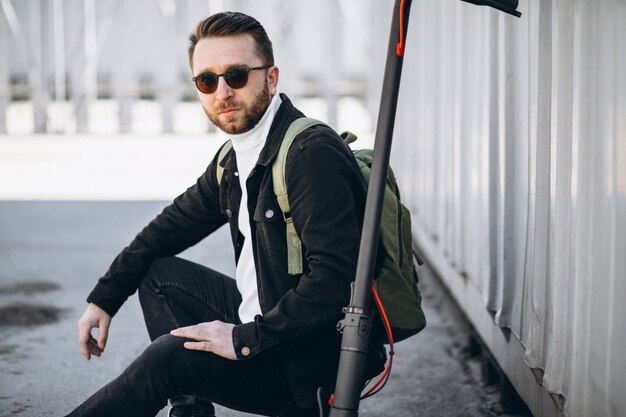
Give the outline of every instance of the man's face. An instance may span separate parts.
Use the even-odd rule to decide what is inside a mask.
[[[213,124],[226,133],[237,134],[245,132],[253,128],[263,115],[277,89],[278,75],[278,68],[271,67],[266,70],[253,70],[248,73],[248,82],[243,88],[235,89],[231,87],[225,82],[224,77],[219,77],[217,89],[213,93],[207,94],[197,91],[205,112]],[[222,74],[233,68],[251,68],[265,65],[255,50],[255,42],[253,36],[246,34],[225,37],[203,38],[196,45],[193,56],[193,76],[208,72],[215,74]]]

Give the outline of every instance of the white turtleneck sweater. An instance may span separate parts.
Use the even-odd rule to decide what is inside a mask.
[[[250,224],[250,218],[247,207],[247,192],[246,181],[257,162],[261,151],[266,141],[270,128],[281,102],[279,95],[275,94],[266,112],[254,128],[241,134],[228,134],[221,132],[226,138],[231,139],[236,158],[238,171],[234,174],[239,178],[242,194],[238,218],[239,229],[244,237],[243,245],[236,269],[236,281],[237,287],[242,297],[242,301],[239,310],[239,316],[242,323],[252,322],[257,314],[262,315],[259,301],[256,272],[253,255]]]

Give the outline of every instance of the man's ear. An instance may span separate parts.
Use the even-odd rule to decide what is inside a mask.
[[[276,94],[277,90],[279,75],[279,68],[275,66],[274,66],[270,68],[269,67],[267,77],[269,89],[270,93],[272,96]]]

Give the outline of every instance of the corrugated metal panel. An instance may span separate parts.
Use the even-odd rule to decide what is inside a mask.
[[[536,415],[603,416],[626,415],[626,354],[626,309],[622,300],[626,294],[626,73],[626,2],[615,0],[565,0],[521,1],[521,20],[503,14],[451,0],[413,2],[413,6],[392,161],[413,214],[418,241],[517,388]]]

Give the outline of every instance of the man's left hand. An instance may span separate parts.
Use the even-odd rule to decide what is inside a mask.
[[[179,328],[171,331],[170,334],[176,336],[196,340],[196,342],[188,342],[184,343],[184,347],[191,350],[199,350],[211,352],[226,359],[237,360],[232,339],[234,324],[226,323],[219,321],[213,321],[211,322],[206,322],[195,325]]]

